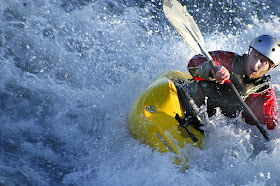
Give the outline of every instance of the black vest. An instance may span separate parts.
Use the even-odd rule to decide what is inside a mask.
[[[228,85],[223,84],[219,84],[215,82],[209,81],[200,81],[195,83],[197,87],[195,92],[193,91],[188,92],[193,99],[198,106],[200,106],[203,104],[207,104],[207,111],[210,118],[216,112],[216,108],[219,107],[221,108],[221,112],[228,117],[234,117],[242,110],[242,106],[239,101],[235,94]],[[249,96],[254,93],[259,93],[269,88],[270,86],[269,84],[270,76],[264,76],[260,78],[256,79],[250,79],[245,75],[246,63],[248,55],[239,56],[241,55],[236,55],[233,60],[233,66],[230,79],[231,81],[236,87],[243,99],[244,100]]]

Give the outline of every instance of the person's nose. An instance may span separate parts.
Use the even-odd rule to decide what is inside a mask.
[[[256,60],[256,62],[254,64],[253,68],[256,72],[257,71],[261,63],[260,60]]]

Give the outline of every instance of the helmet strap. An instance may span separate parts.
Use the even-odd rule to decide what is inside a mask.
[[[248,55],[252,52],[253,48],[251,47],[249,47],[248,51]]]

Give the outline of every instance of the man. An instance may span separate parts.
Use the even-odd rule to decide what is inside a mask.
[[[230,80],[236,87],[243,99],[261,123],[266,125],[267,129],[274,129],[278,122],[277,111],[277,103],[274,91],[269,82],[271,77],[264,74],[272,69],[280,63],[280,41],[275,38],[275,37],[267,35],[263,35],[254,39],[249,46],[249,54],[245,54],[242,56],[232,52],[220,51],[209,52],[217,66],[217,70],[215,74],[206,59],[206,58],[201,55],[194,56],[188,63],[188,69],[197,83],[197,91],[191,94],[191,96],[199,107],[206,102],[208,115],[211,116],[215,113],[217,107],[221,108],[222,113],[229,117],[234,117],[243,109],[241,105],[234,94],[228,86],[224,84]],[[247,123],[253,124],[245,113],[241,113]]]

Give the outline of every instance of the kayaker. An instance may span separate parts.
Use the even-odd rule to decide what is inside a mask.
[[[270,76],[264,74],[275,67],[280,64],[280,41],[274,37],[269,35],[261,35],[253,40],[249,46],[249,52],[241,56],[233,52],[223,51],[217,51],[209,52],[217,66],[217,72],[214,73],[205,57],[201,55],[194,56],[188,63],[188,69],[192,75],[197,85],[197,91],[190,94],[198,106],[206,103],[208,115],[211,116],[216,112],[216,108],[219,107],[222,113],[229,117],[235,117],[242,109],[242,107],[229,88],[229,87],[224,84],[229,80],[235,85],[243,99],[261,123],[266,125],[268,129],[274,129],[278,122],[277,111],[277,102],[274,90],[270,84]],[[242,115],[247,123],[253,124],[243,111]]]

